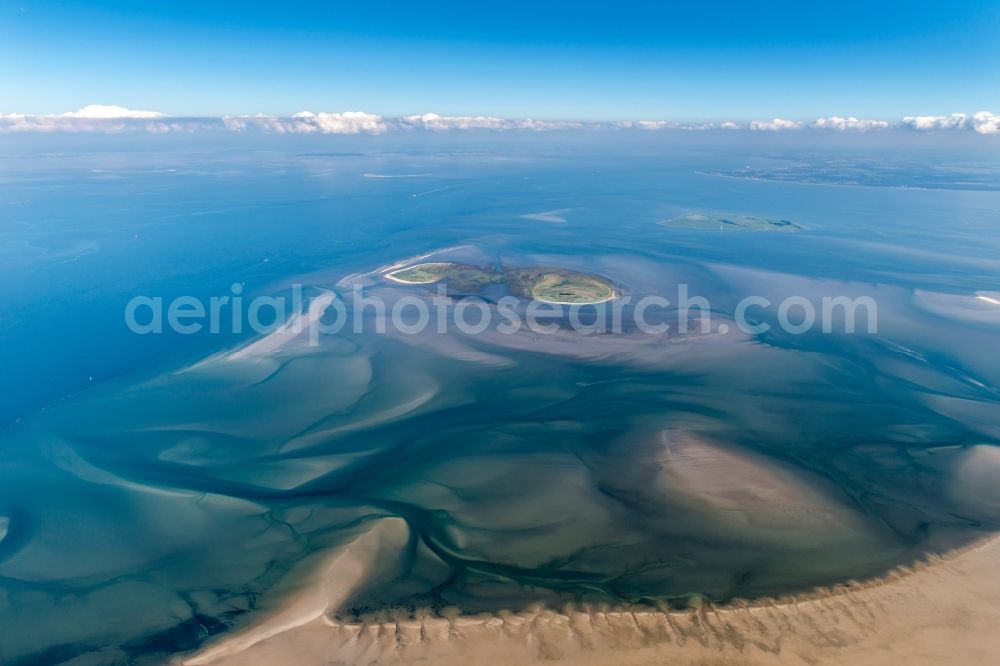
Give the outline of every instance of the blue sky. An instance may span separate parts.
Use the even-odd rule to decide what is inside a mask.
[[[857,2],[618,3],[466,2],[402,3],[270,2],[259,6],[245,2],[41,2],[0,0],[0,112],[57,113],[99,102],[186,116],[358,109],[390,116],[433,111],[441,114],[598,120],[804,118],[834,115],[887,118],[1000,109],[1000,2]]]

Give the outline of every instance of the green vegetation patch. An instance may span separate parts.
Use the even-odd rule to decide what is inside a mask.
[[[442,281],[458,290],[476,293],[488,286],[502,281],[502,274],[467,265],[451,263],[425,263],[387,273],[386,277],[392,281],[407,284],[429,284]]]
[[[512,293],[544,302],[568,304],[583,304],[604,302],[615,297],[615,292],[611,283],[602,277],[560,269],[546,268],[533,268],[531,269],[519,269],[508,271],[506,282]]]
[[[424,263],[387,273],[385,277],[391,281],[403,284],[424,285],[443,281],[455,290],[477,294],[492,284],[504,284],[513,295],[551,303],[568,304],[589,304],[607,301],[617,296],[612,283],[603,277],[556,268],[545,267],[491,270],[468,265],[449,263]]]

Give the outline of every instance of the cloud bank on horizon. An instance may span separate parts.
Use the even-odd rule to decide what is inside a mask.
[[[834,116],[805,121],[777,118],[744,122],[731,121],[698,123],[656,120],[602,122],[523,119],[508,119],[490,116],[443,116],[433,113],[395,117],[357,111],[314,113],[306,110],[286,117],[266,115],[207,117],[172,117],[159,112],[129,109],[121,106],[92,104],[72,112],[48,115],[0,114],[0,133],[35,132],[69,132],[112,133],[142,132],[153,133],[209,131],[256,132],[280,134],[376,135],[394,131],[424,131],[437,132],[458,130],[512,131],[587,130],[743,130],[754,132],[774,132],[815,130],[867,132],[897,129],[920,131],[967,131],[982,135],[1000,135],[1000,115],[985,111],[970,114],[956,113],[946,116],[906,116],[899,120],[862,119]]]

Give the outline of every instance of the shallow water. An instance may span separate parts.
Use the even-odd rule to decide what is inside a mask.
[[[276,604],[317,557],[385,517],[404,518],[409,544],[384,556],[383,574],[354,591],[345,613],[456,606],[468,612],[577,601],[683,605],[695,594],[718,600],[793,592],[881,573],[891,566],[975,539],[998,524],[996,483],[965,471],[970,448],[997,444],[1000,311],[974,295],[1000,289],[1000,192],[832,185],[708,176],[798,152],[795,146],[644,145],[545,143],[526,139],[509,146],[457,143],[424,148],[364,144],[326,154],[305,144],[216,151],[39,153],[0,183],[4,207],[0,328],[4,428],[0,435],[0,654],[6,662],[55,663],[83,654],[97,664],[127,656],[141,663],[193,648],[253,610]],[[711,300],[714,328],[707,334],[531,335],[341,332],[312,347],[300,340],[224,351],[252,341],[250,334],[137,336],[126,329],[121,314],[132,295],[225,295],[239,281],[247,294],[286,294],[292,282],[345,295],[355,283],[391,303],[405,295],[430,298],[431,288],[391,285],[371,272],[402,259],[457,247],[440,254],[519,266],[550,265],[605,275],[636,298],[655,293],[674,300],[678,283]],[[877,333],[781,333],[772,311],[756,311],[771,331],[750,336],[732,325],[736,303],[751,294],[779,303],[786,297],[871,296],[879,304]],[[699,209],[789,219],[806,229],[788,234],[667,229],[656,222]]]

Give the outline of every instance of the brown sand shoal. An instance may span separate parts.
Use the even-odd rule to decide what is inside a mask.
[[[767,600],[716,607],[709,604],[683,611],[573,609],[553,610],[538,608],[494,615],[408,618],[366,624],[334,621],[337,604],[366,575],[376,549],[396,546],[407,532],[401,520],[387,520],[330,557],[314,586],[287,604],[284,609],[244,631],[237,632],[178,663],[194,666],[252,666],[358,664],[511,665],[557,663],[592,665],[802,665],[811,664],[876,665],[958,663],[993,663],[1000,648],[1000,539],[988,539],[966,549],[894,571],[880,578],[778,600]]]

